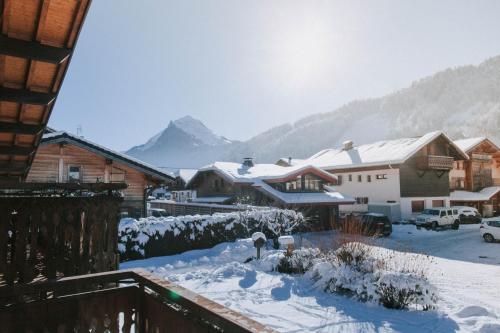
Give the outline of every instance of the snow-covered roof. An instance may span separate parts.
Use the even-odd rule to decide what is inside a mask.
[[[202,168],[197,172],[214,171],[232,182],[245,183],[252,183],[258,180],[269,180],[285,178],[292,175],[301,173],[303,171],[312,169],[318,174],[323,176],[327,179],[335,180],[336,176],[317,167],[311,165],[305,164],[289,167],[285,167],[274,164],[256,164],[250,167],[240,163],[228,162],[216,162]]]
[[[465,202],[470,201],[488,201],[495,195],[500,192],[500,186],[495,186],[491,187],[488,187],[478,192],[463,191],[459,190],[460,191],[454,191],[450,193],[450,201],[461,201]]]
[[[445,137],[464,159],[468,159],[467,155],[458,147],[441,131],[434,131],[418,137],[379,141],[374,143],[357,146],[347,150],[340,148],[329,149],[323,150],[305,160],[303,164],[311,164],[324,169],[368,167],[370,166],[395,165],[403,163],[410,158],[429,143],[441,136]]]
[[[196,169],[179,169],[174,173],[176,177],[178,177],[182,179],[186,184],[195,176],[198,170]]]
[[[42,138],[41,144],[48,144],[64,142],[70,142],[76,146],[80,147],[107,158],[119,161],[137,170],[164,180],[174,180],[174,175],[128,155],[121,153],[115,151],[73,134],[65,131],[58,131],[44,134]]]
[[[485,137],[478,137],[474,138],[469,138],[457,140],[454,141],[455,145],[457,145],[463,151],[467,153],[468,152],[480,144],[484,141],[488,141],[489,142],[496,147],[496,149],[500,150],[500,148],[496,146],[496,144],[492,142],[492,141]]]
[[[200,197],[194,198],[190,201],[197,203],[224,203],[232,198],[231,196],[213,196],[209,197]]]
[[[318,204],[322,203],[351,204],[356,201],[351,197],[346,196],[339,192],[335,191],[313,192],[282,192],[275,189],[271,186],[262,181],[257,181],[252,186],[264,193],[285,204],[294,204],[298,205],[303,204],[309,204],[313,203]]]

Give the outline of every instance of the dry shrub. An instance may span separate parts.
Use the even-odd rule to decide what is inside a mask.
[[[307,271],[313,267],[314,261],[317,258],[321,255],[320,251],[315,248],[305,248],[303,249],[298,249],[293,251],[291,255],[282,254],[278,263],[275,270],[281,273],[292,274],[303,274]]]
[[[436,290],[429,282],[427,278],[427,270],[430,258],[422,255],[407,253],[398,253],[381,249],[363,243],[346,241],[338,249],[327,254],[326,258],[329,263],[328,270],[323,269],[313,271],[316,275],[316,281],[321,280],[325,282],[324,287],[326,291],[351,295],[362,301],[375,301],[389,308],[397,309],[416,308],[427,310],[433,308],[437,300]]]

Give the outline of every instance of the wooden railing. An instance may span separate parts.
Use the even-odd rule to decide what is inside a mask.
[[[430,155],[425,156],[420,156],[417,160],[417,166],[419,169],[426,170],[430,169],[433,170],[449,170],[453,169],[453,161],[454,161],[453,157]]]
[[[137,333],[152,332],[274,332],[274,331],[238,313],[179,286],[139,270],[102,273],[64,278],[59,280],[4,287],[0,287],[0,333],[55,332],[133,332]]]
[[[7,284],[27,283],[35,280],[108,271],[117,269],[119,261],[117,247],[119,208],[123,198],[110,195],[76,196],[65,196],[60,195],[46,196],[16,196],[0,197],[0,285]]]

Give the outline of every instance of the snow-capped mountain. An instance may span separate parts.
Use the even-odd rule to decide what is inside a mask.
[[[331,112],[306,117],[292,124],[288,123],[271,129],[244,142],[231,141],[216,135],[200,122],[190,117],[185,117],[171,123],[168,128],[151,139],[144,145],[133,148],[127,153],[158,165],[172,164],[184,167],[199,167],[217,160],[234,161],[241,161],[243,157],[253,156],[259,163],[268,162],[272,163],[281,157],[306,158],[323,149],[340,146],[341,142],[350,139],[357,145],[378,140],[420,135],[433,130],[444,130],[453,138],[480,136],[487,136],[500,144],[500,55],[475,66],[465,66],[453,69],[447,69],[429,77],[413,82],[409,87],[382,97],[354,101]]]
[[[447,69],[429,77],[413,82],[409,87],[379,98],[354,101],[331,112],[309,116],[291,124],[286,124],[267,131],[245,142],[247,151],[244,155],[232,150],[227,160],[238,160],[249,151],[258,162],[274,162],[280,157],[306,158],[323,149],[341,146],[342,142],[348,139],[353,140],[355,145],[379,140],[421,135],[432,130],[443,130],[455,139],[466,137],[487,136],[500,144],[500,55],[475,66],[465,66],[453,69]]]
[[[133,147],[125,153],[161,167],[174,168],[197,168],[211,161],[215,157],[221,156],[228,147],[233,144],[230,140],[216,134],[205,126],[202,122],[189,116],[184,117],[170,122],[166,128],[148,140],[145,144]]]

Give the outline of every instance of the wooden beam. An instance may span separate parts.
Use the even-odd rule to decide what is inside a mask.
[[[0,132],[18,134],[37,135],[42,131],[44,130],[44,126],[42,125],[25,124],[21,123],[5,122],[0,121]]]
[[[34,153],[35,149],[32,147],[12,146],[0,146],[0,155],[20,155],[25,156]]]
[[[24,58],[57,64],[61,63],[68,58],[71,53],[71,50],[63,48],[59,48],[41,44],[37,42],[31,42],[8,37],[3,34],[0,34],[0,53],[11,56]]]
[[[19,190],[85,190],[95,192],[99,192],[113,190],[122,190],[127,188],[129,184],[123,183],[55,183],[21,182],[0,182],[0,188],[4,189]],[[2,170],[0,166],[0,173]]]
[[[53,102],[55,98],[55,94],[51,93],[46,93],[36,92],[28,90],[22,89],[15,89],[3,87],[0,87],[0,100],[4,101],[8,101],[18,103],[26,104],[43,105],[47,105]]]
[[[24,174],[26,171],[28,167],[27,165],[11,164],[4,164],[0,165],[0,173],[19,174],[19,173]],[[1,189],[1,185],[0,187]]]

